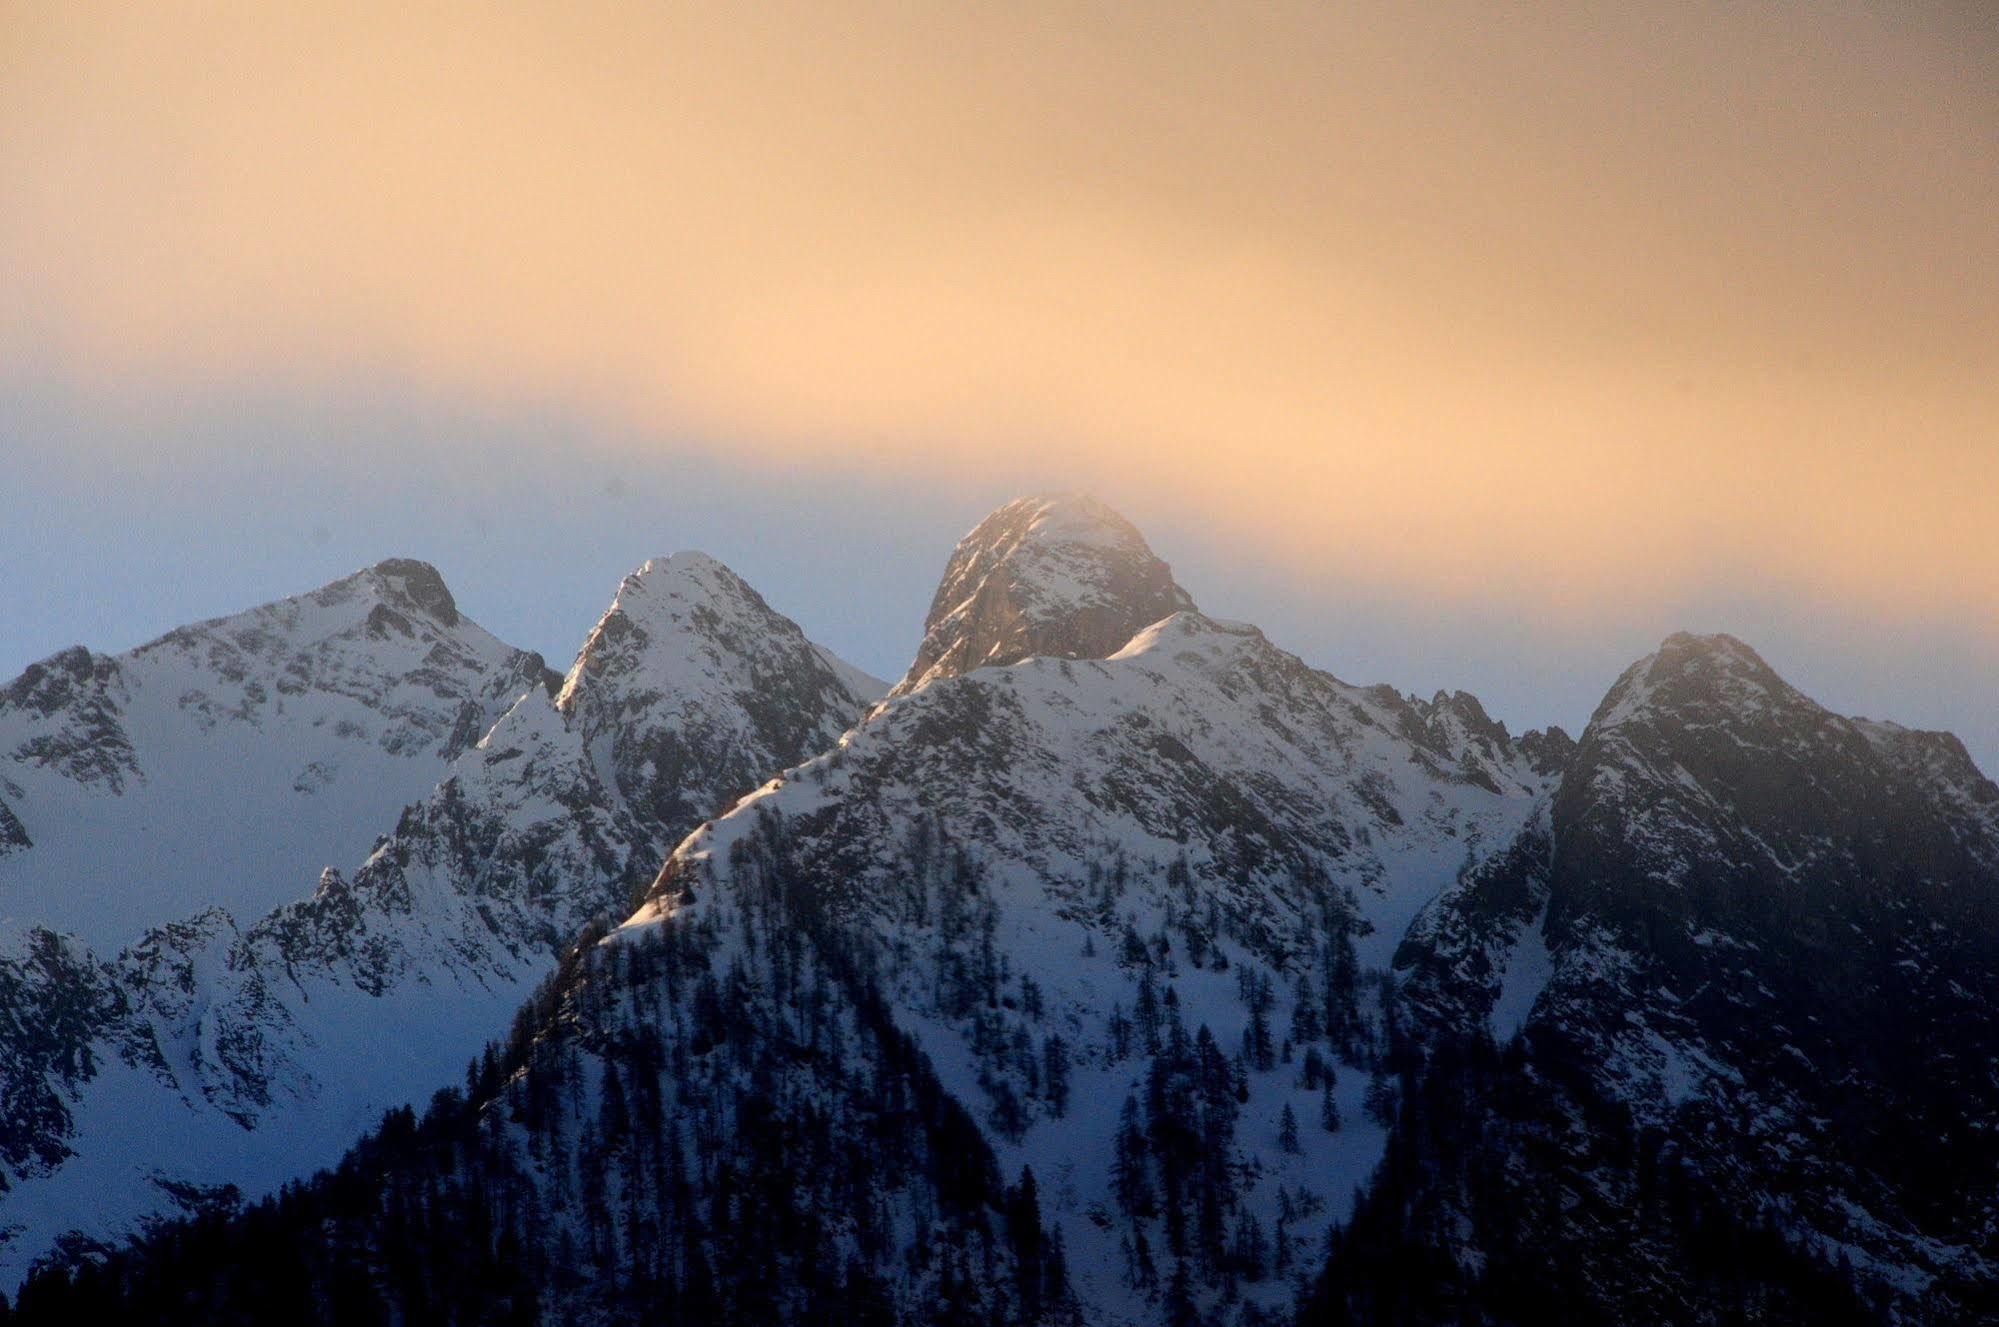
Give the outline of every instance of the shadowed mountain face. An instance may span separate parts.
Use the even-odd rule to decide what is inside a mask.
[[[1553,813],[1562,854],[1559,926],[1574,908],[1650,933],[1662,950],[1709,927],[1751,925],[1787,910],[1800,939],[1849,910],[1911,904],[1972,933],[1992,930],[1999,863],[1999,789],[1982,777],[1953,737],[1834,716],[1783,682],[1751,649],[1731,637],[1675,636],[1621,678],[1594,715]],[[1845,938],[1826,937],[1826,957],[1851,949]]]
[[[247,1119],[285,1119],[234,1065],[274,1065],[272,1101],[318,1076],[356,1008],[422,1027],[430,991],[453,994],[452,1046],[519,992],[566,927],[587,929],[511,1030],[423,1120],[397,1112],[340,1167],[282,1204],[161,1233],[75,1284],[39,1280],[22,1297],[28,1322],[103,1310],[165,1321],[256,1320],[336,1298],[365,1320],[1151,1324],[1388,1323],[1989,1321],[1999,1276],[1999,793],[1951,738],[1825,712],[1732,637],[1674,636],[1618,679],[1578,742],[1557,731],[1514,736],[1463,691],[1423,700],[1318,672],[1248,627],[1199,614],[1134,529],[1086,498],[1006,505],[958,545],[911,671],[884,702],[710,559],[684,554],[629,578],[556,696],[524,695],[359,869],[253,927],[222,967],[301,982],[311,1001],[236,991],[217,1047]],[[119,963],[188,978],[187,1024],[215,1026],[194,940],[173,932]],[[52,989],[89,956],[46,944],[14,974],[27,996]],[[137,1064],[166,1015],[89,1043],[99,1060]],[[650,876],[642,905],[619,927],[589,921],[606,897]],[[113,1021],[92,997],[62,1003],[63,1026]],[[298,1251],[274,1276],[241,1275],[268,1248]]]
[[[1990,1310],[1999,1204],[1999,796],[1951,737],[1833,715],[1784,683],[1750,648],[1731,638],[1676,635],[1618,679],[1585,732],[1550,812],[1513,851],[1451,892],[1414,931],[1400,954],[1419,1043],[1456,1046],[1450,1074],[1410,1069],[1413,1097],[1476,1140],[1408,1139],[1409,1164],[1433,1167],[1363,1221],[1328,1283],[1328,1301],[1361,1315],[1412,1306],[1371,1271],[1388,1247],[1444,1250],[1456,1294],[1476,1301],[1481,1280],[1541,1280],[1605,1317],[1644,1313],[1665,1321],[1718,1321],[1741,1296],[1770,1296],[1771,1316],[1814,1321],[1830,1299],[1860,1306],[1842,1265],[1881,1303],[1866,1311],[1948,1322]],[[1503,1072],[1460,1060],[1467,1027],[1512,1040]],[[1436,1290],[1417,1320],[1451,1320],[1450,1295]],[[1588,1187],[1601,1199],[1574,1209],[1546,1199]],[[1470,1231],[1448,1239],[1425,1223],[1450,1220]],[[1732,1240],[1758,1254],[1721,1257]],[[1397,1204],[1422,1215],[1387,1220]]]

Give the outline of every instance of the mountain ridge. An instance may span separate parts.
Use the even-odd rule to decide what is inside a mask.
[[[967,1321],[1128,1324],[1660,1322],[1969,1322],[1999,1297],[1999,791],[1951,737],[1831,714],[1734,637],[1675,633],[1617,677],[1582,732],[1512,732],[1468,692],[1351,685],[1279,648],[1255,627],[1202,614],[1130,524],[1088,498],[1025,498],[997,509],[953,550],[909,672],[874,698],[717,562],[681,553],[629,576],[558,690],[524,693],[362,864],[267,926],[196,917],[145,951],[148,1035],[161,1061],[220,1083],[218,1110],[272,1111],[300,1046],[284,982],[316,983],[313,1004],[403,998],[417,972],[485,991],[489,1036],[514,996],[514,1028],[473,1062],[423,1116],[395,1110],[326,1178],[244,1215],[166,1228],[72,1286],[36,1281],[52,1315],[91,1297],[189,1320],[247,1311],[266,1294],[352,1295],[356,1313],[423,1317],[456,1305],[475,1321]],[[224,955],[263,952],[228,1031],[182,999]],[[229,1275],[274,1230],[302,1252],[291,1282]],[[87,958],[52,936],[10,979],[42,991]],[[527,955],[561,946],[562,962],[523,1002]],[[85,1053],[132,1067],[153,1062],[100,1037]],[[61,1016],[93,1017],[89,983]],[[639,884],[636,909],[595,903]]]
[[[194,1195],[235,1187],[254,1194],[333,1158],[379,1110],[448,1084],[594,914],[619,910],[681,833],[746,790],[767,766],[790,763],[833,739],[874,697],[850,694],[842,678],[864,676],[812,643],[722,565],[700,556],[647,563],[625,581],[559,688],[535,670],[492,724],[446,766],[427,795],[410,798],[356,868],[304,868],[292,900],[241,922],[217,907],[159,925],[106,958],[31,927],[16,959],[0,959],[0,985],[51,970],[88,999],[79,1014],[44,1008],[0,1039],[0,1079],[14,1099],[0,1129],[1,1221],[13,1227],[0,1259],[16,1275],[56,1235],[87,1249]],[[446,591],[409,564],[391,562],[318,591],[359,621],[366,639],[402,640],[385,611],[409,621],[459,619]],[[150,1135],[133,1136],[127,1118],[152,1118]]]
[[[1416,1153],[1322,1287],[1321,1316],[1399,1312],[1413,1321],[1450,1321],[1481,1275],[1540,1281],[1546,1298],[1610,1316],[1663,1312],[1667,1321],[1715,1321],[1734,1296],[1768,1296],[1772,1321],[1814,1321],[1861,1304],[1863,1320],[1970,1321],[1992,1302],[1999,1275],[1989,1251],[1999,1154],[1988,1142],[1999,1107],[1999,843],[1988,812],[1996,791],[1951,742],[1833,714],[1788,685],[1739,639],[1676,634],[1625,672],[1599,705],[1558,796],[1512,852],[1441,898],[1397,954],[1416,1043],[1452,1061],[1447,1072],[1405,1059],[1406,1090],[1471,1135],[1445,1148]],[[1368,1268],[1419,1245],[1453,1252],[1431,1268],[1433,1298],[1387,1286]],[[1539,1196],[1591,1183],[1609,1200],[1586,1218],[1561,1218]],[[1505,1156],[1538,1158],[1496,1187],[1473,1178]],[[1502,1072],[1465,1035],[1483,1022],[1505,1046]],[[1760,1267],[1716,1261],[1730,1241],[1763,1249]],[[1575,1118],[1609,1121],[1579,1139]]]
[[[284,899],[301,868],[359,855],[394,809],[426,789],[524,690],[549,676],[540,656],[503,643],[460,613],[437,570],[413,559],[388,559],[306,593],[175,629],[121,654],[105,656],[76,645],[30,666],[0,691],[0,834],[15,850],[0,855],[0,914],[76,932],[95,945],[114,947],[174,915],[182,898],[222,904],[252,915]]]

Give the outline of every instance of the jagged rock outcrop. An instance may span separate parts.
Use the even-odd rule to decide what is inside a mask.
[[[895,694],[903,694],[933,679],[1034,657],[1076,659],[1103,658],[1123,647],[1141,628],[1195,605],[1136,529],[1115,512],[1090,497],[1068,496],[1017,499],[994,511],[960,541],[948,564],[925,621],[925,638]]]
[[[0,855],[34,846],[32,840],[28,835],[25,828],[4,801],[0,799]]]

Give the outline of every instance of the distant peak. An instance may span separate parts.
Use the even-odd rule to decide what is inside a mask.
[[[1111,507],[1086,493],[1024,496],[1005,503],[980,521],[959,543],[954,553],[953,563],[968,552],[1004,559],[1025,551],[1054,548],[1097,549],[1111,553],[1156,560],[1139,529]]]
[[[438,570],[429,562],[408,558],[390,558],[379,562],[362,574],[375,580],[390,598],[398,598],[446,626],[454,626],[460,621],[455,601]]]
[[[699,551],[681,551],[668,556],[650,558],[624,577],[613,600],[588,635],[555,698],[558,709],[571,710],[581,694],[604,677],[641,677],[659,660],[643,665],[639,661],[661,641],[724,640],[747,634],[795,634],[802,647],[804,639],[796,626],[770,608],[757,591],[719,560]]]
[[[1735,685],[1760,690],[1790,689],[1755,649],[1731,634],[1721,633],[1703,635],[1684,631],[1668,636],[1644,663],[1648,681],[1656,688],[1671,688],[1678,684],[1693,684],[1702,679],[1717,681],[1726,679]]]
[[[715,604],[735,602],[768,612],[767,605],[752,587],[724,563],[701,551],[683,550],[668,556],[648,559],[625,578],[610,611],[649,611],[638,606],[700,600]]]
[[[1191,597],[1173,581],[1170,567],[1154,554],[1137,528],[1106,504],[1082,493],[1015,498],[986,516],[955,547],[925,621],[926,637],[909,672],[895,690],[900,694],[933,679],[1034,657],[1106,658],[1123,648],[1139,631],[1173,614],[1195,608]]]
[[[1024,521],[1023,533],[1029,538],[1056,542],[1145,541],[1137,529],[1121,514],[1089,494],[1067,493],[1019,497],[994,510],[972,534],[991,526],[1012,527]]]
[[[1591,729],[1603,729],[1661,709],[1684,713],[1728,714],[1740,718],[1809,702],[1778,675],[1756,651],[1740,639],[1724,633],[1700,634],[1683,631],[1669,635],[1655,652],[1635,662],[1615,683],[1592,718]]]
[[[1655,657],[1675,661],[1712,661],[1763,668],[1768,667],[1754,649],[1735,636],[1725,633],[1702,634],[1680,630],[1668,636],[1662,643]]]
[[[627,578],[658,583],[680,581],[742,584],[742,579],[723,563],[709,554],[696,550],[682,550],[667,556],[648,559]]]
[[[664,559],[664,565],[688,573],[723,572],[734,575],[721,561],[702,551],[689,549],[675,552]]]

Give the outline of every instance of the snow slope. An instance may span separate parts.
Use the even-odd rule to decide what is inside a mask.
[[[155,929],[107,959],[38,930],[23,936],[17,957],[0,961],[0,1002],[17,1016],[0,1041],[0,1089],[7,1097],[0,1143],[9,1190],[0,1198],[1,1266],[13,1280],[58,1240],[106,1240],[153,1217],[218,1199],[228,1185],[254,1195],[330,1162],[387,1108],[450,1084],[553,966],[554,956],[594,914],[622,912],[677,838],[775,769],[829,745],[874,697],[876,685],[811,642],[724,567],[699,553],[648,562],[625,580],[553,699],[539,685],[522,694],[428,794],[383,818],[388,833],[350,874],[300,865],[291,901],[242,926],[219,908]],[[24,995],[53,985],[78,993],[62,1007]],[[10,980],[25,998],[4,998]]]
[[[1126,1097],[1142,1097],[1160,1047],[1122,1046],[1115,1025],[1162,1000],[1192,1038],[1200,1028],[1249,1066],[1230,1152],[1231,1221],[1253,1219],[1288,1274],[1266,1274],[1241,1292],[1277,1308],[1315,1268],[1321,1237],[1379,1158],[1386,1131],[1362,1109],[1379,1043],[1372,990],[1411,919],[1462,872],[1513,840],[1553,778],[1463,695],[1421,704],[1382,688],[1357,688],[1309,668],[1250,628],[1183,610],[1144,626],[1105,659],[1034,659],[955,674],[930,667],[820,758],[785,772],[675,849],[648,904],[626,926],[634,934],[730,899],[743,862],[773,858],[782,878],[815,891],[832,915],[872,936],[898,1023],[915,1034],[945,1084],[987,1128],[1006,1175],[1030,1165],[1072,1252],[1071,1275],[1091,1322],[1151,1321],[1170,1266],[1151,1279],[1131,1269],[1130,1240],[1165,1241],[1161,1223],[1119,1211],[1108,1166]],[[1030,585],[1046,565],[1063,567],[1064,603],[1098,605],[1117,596],[1076,580],[1097,549],[1131,550],[1123,526],[1065,522],[1037,538],[1083,549],[1035,547],[1025,569],[1007,565],[1024,547],[1003,532],[996,552],[979,544],[1015,503],[973,532],[952,562],[983,567],[987,583]],[[1301,1068],[1308,1047],[1334,1065],[1338,1133],[1320,1127],[1324,1089]],[[1058,1110],[1044,1068],[1050,1037],[1063,1043],[1072,1085]],[[1278,1146],[1278,1119],[1287,1105],[1301,1125],[1297,1153]],[[1253,1019],[1275,1029],[1263,1057],[1245,1047]],[[980,636],[956,607],[943,620]]]
[[[297,895],[302,874],[361,858],[403,805],[419,796],[522,694],[543,684],[541,657],[506,646],[459,613],[437,571],[422,562],[393,559],[298,597],[178,630],[126,653],[109,657],[75,647],[32,666],[0,692],[0,839],[16,845],[0,855],[0,918],[10,927],[45,925],[107,950],[134,940],[149,927],[213,905],[247,920]]]

